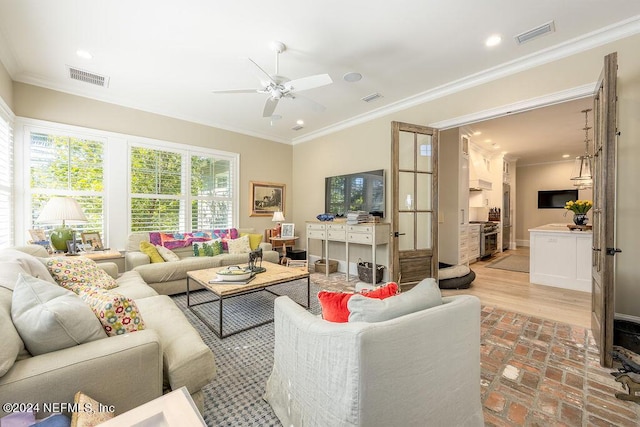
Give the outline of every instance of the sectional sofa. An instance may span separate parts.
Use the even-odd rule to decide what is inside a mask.
[[[145,326],[143,330],[112,336],[103,335],[94,337],[89,341],[44,353],[38,347],[38,354],[31,354],[28,349],[53,339],[39,322],[33,322],[32,333],[16,326],[14,322],[18,306],[24,303],[24,282],[32,282],[46,290],[26,295],[39,302],[48,291],[58,292],[62,288],[54,282],[45,264],[49,256],[41,246],[32,245],[23,247],[0,250],[0,402],[39,403],[73,402],[75,393],[81,391],[105,405],[114,405],[117,415],[160,396],[165,392],[186,386],[201,412],[203,407],[202,388],[212,380],[216,373],[214,355],[191,325],[182,312],[168,296],[160,295],[146,284],[137,271],[126,272],[116,279],[117,286],[113,291],[134,301]],[[71,325],[74,338],[99,317],[94,317],[86,324],[79,320]],[[106,263],[99,266],[117,277],[117,265]],[[42,319],[53,309],[43,302]],[[75,294],[65,296],[75,304]],[[15,301],[20,289],[20,304]],[[4,408],[0,408],[0,417],[5,415]]]
[[[144,281],[157,292],[164,295],[171,295],[186,292],[186,279],[188,271],[231,265],[240,265],[248,263],[248,254],[231,254],[227,252],[213,256],[194,256],[193,244],[170,249],[180,258],[180,261],[152,263],[151,258],[140,250],[140,243],[151,241],[150,232],[133,232],[129,236],[125,247],[126,251],[125,257],[126,269],[135,271],[140,274]],[[278,263],[279,259],[279,253],[273,250],[270,243],[262,242],[258,246],[263,249],[263,261]],[[238,236],[245,234],[255,234],[254,229],[248,228],[236,230]],[[198,289],[199,285],[195,284],[192,290]]]

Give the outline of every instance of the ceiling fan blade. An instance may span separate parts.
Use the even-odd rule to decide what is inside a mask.
[[[326,85],[333,83],[331,77],[327,74],[320,74],[292,80],[288,82],[284,83],[285,88],[295,91],[302,91]]]
[[[266,101],[264,107],[263,113],[263,117],[270,117],[272,116],[279,101],[279,99],[271,97],[268,97]]]
[[[259,74],[263,77],[266,77],[267,81],[267,82],[271,82],[272,84],[277,85],[278,83],[273,79],[269,73],[268,73],[262,68],[254,61],[250,58],[247,58],[250,62],[254,64],[257,69],[259,70]]]
[[[229,90],[213,90],[210,92],[219,94],[232,93],[259,93],[259,89],[233,89]]]

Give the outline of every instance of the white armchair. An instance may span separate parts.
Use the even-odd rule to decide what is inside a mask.
[[[484,426],[480,389],[480,302],[476,297],[464,295],[444,298],[442,305],[377,323],[332,323],[310,313],[287,297],[280,297],[275,300],[275,334],[274,367],[266,386],[265,397],[284,426],[469,426]]]

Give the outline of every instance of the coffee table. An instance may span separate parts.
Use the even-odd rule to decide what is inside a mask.
[[[217,277],[217,272],[228,267],[220,267],[191,271],[187,273],[187,307],[211,330],[221,339],[265,324],[273,322],[273,318],[226,334],[223,333],[223,301],[227,299],[261,291],[265,291],[277,296],[282,296],[267,288],[277,285],[307,278],[307,299],[305,308],[310,308],[310,275],[307,268],[286,267],[281,265],[263,261],[262,265],[267,271],[258,274],[248,283],[244,284],[218,283],[208,283]],[[216,299],[190,304],[190,284],[192,280],[196,282],[215,295]],[[219,323],[217,328],[206,318],[194,309],[195,306],[216,302],[219,302]]]

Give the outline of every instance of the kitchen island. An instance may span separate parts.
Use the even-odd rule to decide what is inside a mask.
[[[566,224],[549,224],[530,229],[530,282],[533,283],[587,292],[591,292],[592,231],[570,230]]]

